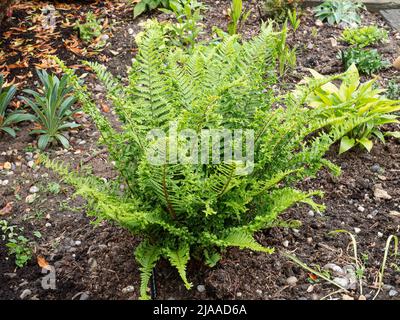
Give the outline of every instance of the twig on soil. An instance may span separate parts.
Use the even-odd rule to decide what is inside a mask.
[[[349,293],[349,291],[345,288],[337,283],[330,279],[326,276],[320,272],[310,267],[295,256],[292,255],[286,252],[285,252],[282,254],[297,264],[304,269],[310,272],[311,272],[321,278],[336,286],[342,290],[347,293]]]
[[[356,266],[357,270],[364,270],[363,266],[362,265],[359,260],[357,250],[357,242],[353,234],[350,232],[346,230],[336,230],[329,233],[330,234],[344,233],[348,234],[351,239],[351,241],[353,248],[354,259]],[[363,295],[363,288],[362,277],[359,277],[359,281],[360,295]]]
[[[343,292],[343,290],[341,289],[338,290],[333,292],[328,294],[328,295],[325,296],[320,299],[320,300],[324,300],[330,297],[331,296],[332,296],[339,293]]]
[[[383,278],[386,265],[387,259],[389,253],[390,245],[393,239],[394,245],[394,251],[393,255],[397,256],[398,250],[398,237],[391,235],[387,240],[384,253],[384,257],[382,263],[382,265],[378,274],[378,289],[374,297],[373,296],[373,300],[375,300],[380,292],[383,285]]]
[[[108,150],[106,149],[102,149],[104,150],[98,150],[100,151],[96,152],[91,156],[84,160],[83,161],[84,164],[86,164],[98,156],[104,154],[105,152],[106,154]]]

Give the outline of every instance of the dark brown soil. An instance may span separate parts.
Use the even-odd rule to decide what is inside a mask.
[[[269,255],[233,249],[228,250],[215,268],[210,269],[195,261],[190,262],[188,275],[195,287],[189,291],[185,289],[176,271],[162,260],[156,269],[158,299],[320,299],[336,291],[336,287],[308,273],[281,254],[286,251],[292,252],[313,268],[322,267],[328,263],[334,263],[341,267],[354,263],[348,235],[343,234],[332,237],[328,233],[333,230],[344,229],[356,234],[359,253],[364,255],[365,262],[364,295],[370,299],[376,290],[374,283],[382,261],[386,239],[391,235],[400,235],[400,216],[392,213],[400,211],[400,143],[392,138],[384,145],[377,143],[371,153],[355,150],[338,157],[337,150],[332,150],[328,157],[343,168],[342,176],[335,178],[324,170],[315,178],[303,182],[300,187],[305,190],[318,189],[325,191],[326,211],[322,213],[312,212],[306,205],[296,206],[284,214],[282,219],[298,219],[303,223],[299,230],[281,227],[261,232],[256,237],[263,245],[276,247],[276,253]],[[0,180],[10,180],[7,186],[0,186],[0,208],[13,201],[13,211],[2,219],[7,219],[11,224],[24,227],[23,234],[33,240],[33,231],[40,231],[42,238],[34,240],[34,257],[24,268],[16,268],[12,257],[8,257],[4,242],[0,239],[0,299],[18,299],[26,288],[32,293],[25,299],[138,299],[140,278],[138,268],[133,256],[133,250],[140,240],[119,227],[106,222],[94,224],[94,218],[87,217],[82,199],[72,197],[74,191],[50,171],[42,167],[32,168],[27,163],[35,160],[35,139],[29,135],[30,125],[23,125],[16,139],[0,135],[0,164],[7,161],[15,164],[12,176],[5,170],[0,171]],[[317,27],[310,11],[306,10],[303,15],[301,28],[288,41],[298,47],[298,67],[282,79],[291,86],[304,76],[309,67],[326,74],[342,71],[342,66],[336,55],[345,44],[331,42],[330,38],[339,39],[341,29],[325,25]],[[127,68],[135,52],[134,36],[141,30],[140,23],[146,20],[148,15],[133,21],[131,9],[125,6],[114,7],[108,2],[97,1],[90,5],[77,3],[83,11],[96,10],[110,21],[110,40],[103,52],[89,57],[107,65],[114,74],[125,77]],[[113,166],[104,152],[90,159],[101,148],[97,145],[98,133],[90,120],[83,114],[78,120],[83,128],[69,133],[72,147],[66,151],[56,147],[50,151],[50,156],[90,170],[101,178],[114,179]],[[385,272],[384,287],[378,299],[400,299],[400,259],[391,256]],[[209,8],[204,21],[208,34],[214,25],[226,30],[228,1],[205,0]],[[62,39],[71,37],[71,29],[56,28],[62,34],[51,42],[52,47],[57,48],[56,54],[70,65],[77,65],[84,56],[74,54],[63,45]],[[41,285],[43,276],[35,258],[41,255],[56,269],[56,290],[44,290]],[[389,60],[393,60],[398,53],[400,35],[391,30],[389,43],[377,49]],[[254,9],[242,32],[246,38],[258,33],[260,22],[258,12],[253,4],[246,3]],[[0,29],[0,34],[29,21],[26,10],[18,9],[14,13],[15,18],[7,21]],[[106,102],[102,89],[91,74],[86,79],[94,90],[94,95],[100,107]],[[366,12],[363,17],[364,24],[376,24],[388,28],[378,15]],[[32,57],[29,67],[24,69],[12,69],[7,79],[11,81],[16,75],[25,76],[37,61]],[[31,205],[25,202],[31,186],[39,187],[39,197]],[[398,74],[392,68],[379,73],[382,85]],[[374,195],[374,188],[378,185],[389,193],[391,200],[378,199]],[[49,183],[60,183],[61,189],[58,193],[49,191]],[[75,12],[77,7],[58,11],[64,17]],[[16,35],[1,44],[0,49],[7,50]],[[24,86],[32,86],[35,80],[34,76],[24,78]],[[149,16],[167,20],[168,15],[155,13]],[[298,283],[289,286],[287,279],[294,275]],[[14,64],[18,57],[7,57],[7,64]],[[347,294],[356,298],[361,294],[357,290]],[[206,285],[203,293],[196,289],[198,285]],[[334,294],[329,298],[342,299],[342,294]],[[47,2],[36,2],[37,10]],[[20,35],[29,39],[33,34]],[[113,119],[112,110],[106,114]]]

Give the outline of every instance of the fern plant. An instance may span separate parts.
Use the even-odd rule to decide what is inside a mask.
[[[0,75],[0,134],[1,131],[6,133],[13,137],[17,136],[16,135],[16,131],[12,126],[18,123],[25,121],[34,120],[35,117],[33,115],[24,113],[20,111],[15,111],[10,113],[6,113],[9,104],[13,98],[16,92],[16,86],[3,87],[4,83],[4,79],[2,75]]]
[[[291,94],[283,99],[274,96],[272,88],[276,78],[275,74],[280,33],[274,31],[272,24],[264,25],[259,35],[250,41],[240,42],[237,36],[226,37],[221,43],[196,44],[190,52],[165,46],[166,39],[159,24],[153,21],[140,41],[139,51],[133,64],[128,86],[122,84],[100,64],[88,62],[105,86],[122,126],[116,129],[100,112],[77,76],[58,59],[58,63],[71,79],[85,112],[91,116],[101,133],[101,142],[106,145],[120,175],[119,181],[105,183],[96,177],[74,173],[65,165],[43,158],[46,165],[54,170],[76,188],[77,194],[87,199],[91,214],[101,219],[112,220],[144,238],[135,253],[141,272],[141,298],[148,298],[147,289],[152,270],[160,258],[165,258],[177,269],[186,287],[192,286],[185,270],[190,258],[203,259],[208,266],[214,266],[219,259],[221,251],[231,246],[268,253],[272,253],[274,249],[260,244],[252,237],[255,232],[279,224],[279,214],[297,203],[309,203],[316,211],[324,208],[313,200],[321,195],[320,191],[300,191],[293,186],[295,182],[314,175],[325,165],[337,173],[340,169],[322,157],[331,145],[347,132],[366,120],[352,114],[341,124],[325,134],[319,130],[337,119],[322,120],[317,116],[322,110],[304,108],[303,104],[309,93],[333,78],[311,81],[298,97]],[[204,162],[166,161],[156,164],[149,160],[148,154],[156,143],[172,142],[172,138],[148,139],[148,133],[156,127],[172,136],[175,130],[191,129],[198,137],[206,130],[248,130],[254,134],[254,148],[245,151],[245,160],[236,157],[231,161],[211,162],[207,155]],[[176,152],[177,159],[187,158],[186,141],[179,140],[167,150],[170,155]],[[126,186],[124,194],[120,194],[119,185],[122,181]],[[242,149],[241,144],[231,146],[235,152]],[[199,145],[193,142],[189,147],[193,150]],[[222,153],[217,143],[211,145]],[[245,163],[250,170],[242,170]]]

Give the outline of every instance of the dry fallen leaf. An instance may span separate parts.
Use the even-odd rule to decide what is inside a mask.
[[[0,210],[0,216],[3,216],[11,213],[13,206],[13,202],[10,202],[6,204],[5,207]]]
[[[103,112],[108,113],[110,112],[110,109],[108,105],[104,103],[102,103],[101,106]]]
[[[49,270],[50,269],[50,265],[49,264],[43,256],[37,256],[37,262],[38,264],[41,268]]]

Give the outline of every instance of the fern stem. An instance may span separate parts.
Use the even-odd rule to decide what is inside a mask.
[[[171,216],[175,221],[176,218],[176,213],[171,203],[169,198],[169,194],[167,189],[166,178],[166,165],[167,167],[166,163],[163,167],[163,180],[162,184],[163,188],[164,197],[167,204],[167,208]]]

